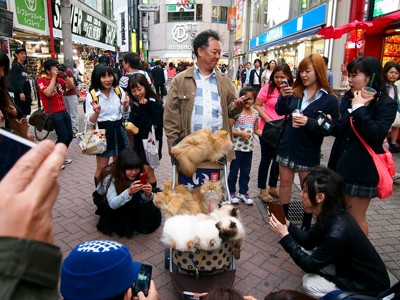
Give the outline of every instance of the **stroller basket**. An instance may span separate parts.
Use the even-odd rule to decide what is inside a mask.
[[[232,244],[230,243],[224,242],[219,249],[212,251],[201,250],[197,250],[193,252],[188,251],[182,252],[183,251],[172,250],[172,263],[178,266],[181,270],[190,274],[193,274],[197,272],[211,274],[211,273],[223,271],[230,268],[233,262],[232,249]]]

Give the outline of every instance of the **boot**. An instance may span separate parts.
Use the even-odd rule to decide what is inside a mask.
[[[283,204],[284,211],[285,217],[286,219],[290,218],[288,217],[289,209],[289,204]]]
[[[161,189],[157,187],[157,181],[149,184],[152,186],[152,192],[155,193],[161,192]]]
[[[302,225],[301,226],[301,230],[308,231],[309,231],[309,230],[311,226],[312,217],[312,213],[308,213],[304,212],[303,217]]]

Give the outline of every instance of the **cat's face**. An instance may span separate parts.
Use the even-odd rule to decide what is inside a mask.
[[[222,193],[221,185],[220,181],[215,181],[205,180],[203,184],[200,188],[200,191],[202,195],[209,193],[215,193],[219,195],[223,194]]]
[[[238,229],[236,223],[228,219],[224,219],[226,220],[222,220],[216,223],[216,228],[217,228],[219,232],[219,236],[222,240],[227,241],[235,237],[238,233]]]

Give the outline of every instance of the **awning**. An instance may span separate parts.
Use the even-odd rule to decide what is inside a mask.
[[[166,58],[192,58],[192,52],[190,51],[178,52],[180,51],[176,51],[172,52],[169,52],[165,53],[163,57]]]
[[[263,50],[272,47],[272,46],[284,44],[289,42],[292,41],[317,34],[317,33],[321,27],[322,26],[317,26],[319,27],[309,29],[289,36],[283,38],[272,42],[260,45],[249,50],[249,52],[251,52]]]
[[[393,13],[391,13],[387,15],[376,18],[372,21],[373,26],[367,29],[365,33],[368,34],[381,34],[384,29],[393,23],[400,20],[400,10]]]

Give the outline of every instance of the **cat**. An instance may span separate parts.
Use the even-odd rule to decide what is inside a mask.
[[[161,240],[166,246],[179,251],[192,251],[194,248],[204,250],[215,250],[220,248],[222,240],[219,235],[215,220],[204,214],[198,214],[196,215],[178,215],[167,219],[165,223]]]
[[[168,247],[174,249],[181,251],[187,251],[192,250],[194,246],[195,233],[195,226],[196,218],[190,215],[179,215],[168,218],[165,222],[161,239],[162,243]]]
[[[180,215],[184,214],[195,215],[201,213],[207,214],[220,206],[222,196],[222,191],[220,181],[215,181],[205,180],[202,186],[195,189],[191,192],[183,185],[177,185],[173,191],[172,188],[172,180],[166,180],[163,185],[161,192],[155,194],[154,203],[158,208],[160,208],[166,218],[176,215]]]
[[[232,242],[233,250],[233,254],[236,259],[240,259],[240,251],[245,235],[244,225],[242,223],[239,218],[240,216],[238,209],[232,205],[226,205],[215,211],[210,214],[210,217],[216,221],[216,227],[219,232],[219,237],[224,241],[228,241]]]
[[[198,165],[202,162],[207,161],[216,162],[234,148],[229,133],[224,130],[218,130],[212,133],[211,129],[202,129],[192,133],[184,138],[176,145],[171,148],[171,155],[176,158],[179,164],[178,167],[182,174],[188,177],[192,176],[196,171]]]
[[[220,181],[204,180],[203,184],[199,187],[193,190],[192,195],[193,193],[193,199],[201,205],[201,211],[206,214],[208,214],[221,206],[221,202],[223,195]]]

